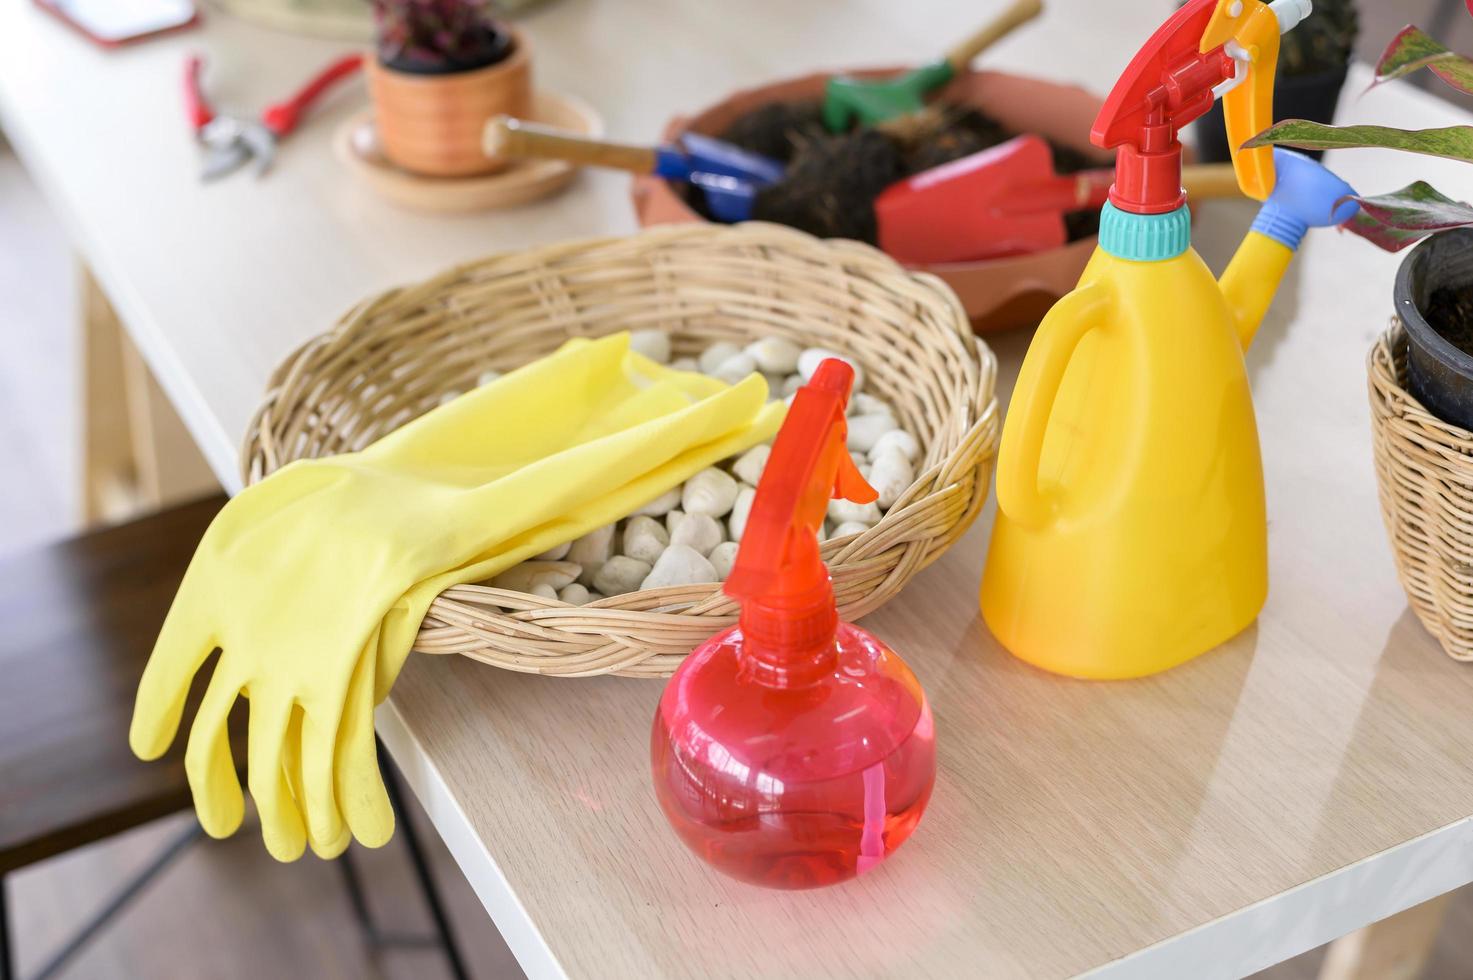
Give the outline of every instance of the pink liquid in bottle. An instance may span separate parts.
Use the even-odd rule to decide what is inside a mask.
[[[758,486],[738,556],[724,590],[742,602],[740,622],[691,653],[667,685],[653,724],[650,754],[657,797],[673,828],[688,847],[719,870],[745,881],[776,888],[808,888],[837,883],[872,868],[908,838],[921,818],[935,779],[934,725],[923,691],[903,659],[868,632],[838,620],[830,576],[820,557],[816,533],[833,494],[864,503],[875,498],[845,450],[845,405],[853,371],[840,360],[828,360],[796,395]]]
[[[935,776],[934,730],[930,711],[915,676],[898,656],[864,630],[842,624],[833,645],[833,667],[805,685],[778,689],[742,672],[739,626],[722,634],[689,658],[667,688],[652,730],[652,758],[657,796],[668,819],[688,848],[723,872],[752,883],[781,888],[811,888],[844,881],[874,866],[909,837],[928,802]]]

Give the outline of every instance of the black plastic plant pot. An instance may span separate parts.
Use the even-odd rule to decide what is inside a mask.
[[[1431,236],[1414,247],[1401,264],[1394,284],[1395,309],[1403,321],[1408,341],[1407,384],[1412,395],[1437,417],[1466,429],[1473,429],[1473,357],[1453,345],[1424,316],[1433,292],[1442,287],[1459,288],[1473,287],[1473,229],[1454,229]]]
[[[1346,79],[1347,67],[1343,66],[1329,72],[1301,75],[1279,75],[1275,80],[1273,115],[1274,121],[1295,118],[1328,124],[1332,123],[1341,90]],[[1220,100],[1194,124],[1199,160],[1205,163],[1229,162],[1230,154]],[[1318,160],[1323,151],[1300,151]]]

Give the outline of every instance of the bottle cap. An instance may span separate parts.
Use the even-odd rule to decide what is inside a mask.
[[[1181,185],[1181,145],[1176,136],[1183,126],[1205,114],[1217,97],[1224,99],[1224,116],[1239,186],[1247,196],[1263,201],[1274,185],[1273,157],[1269,148],[1239,149],[1243,142],[1272,123],[1272,95],[1280,32],[1297,24],[1303,0],[1276,0],[1272,5],[1256,0],[1190,0],[1157,30],[1127,66],[1101,109],[1091,131],[1091,142],[1103,148],[1117,148],[1116,179],[1109,198],[1119,210],[1139,214],[1159,214],[1174,210],[1186,201]]]

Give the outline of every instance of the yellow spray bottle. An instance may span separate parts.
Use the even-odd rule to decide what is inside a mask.
[[[1190,0],[1156,32],[1128,66],[1093,125],[1092,142],[1117,151],[1116,179],[1101,215],[1100,243],[1074,291],[1062,298],[1045,317],[1024,360],[1003,431],[997,470],[998,514],[981,589],[981,610],[992,632],[1011,653],[1046,670],[1082,678],[1128,678],[1164,670],[1208,650],[1250,625],[1262,607],[1267,591],[1267,540],[1262,469],[1244,354],[1307,227],[1340,223],[1355,213],[1349,187],[1309,159],[1282,151],[1236,148],[1271,123],[1272,85],[1280,35],[1308,15],[1310,0]],[[1265,205],[1219,281],[1190,246],[1190,218],[1180,180],[1179,128],[1202,114],[1221,96],[1240,189]]]

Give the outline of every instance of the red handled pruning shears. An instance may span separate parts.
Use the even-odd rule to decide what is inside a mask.
[[[187,56],[185,64],[185,101],[189,121],[205,151],[202,180],[211,181],[233,172],[249,161],[254,161],[255,174],[259,177],[269,169],[277,142],[295,130],[302,113],[336,83],[358,71],[362,64],[362,55],[354,54],[339,59],[317,74],[288,100],[267,106],[256,120],[217,115],[203,93],[199,78],[204,62],[196,55]]]

